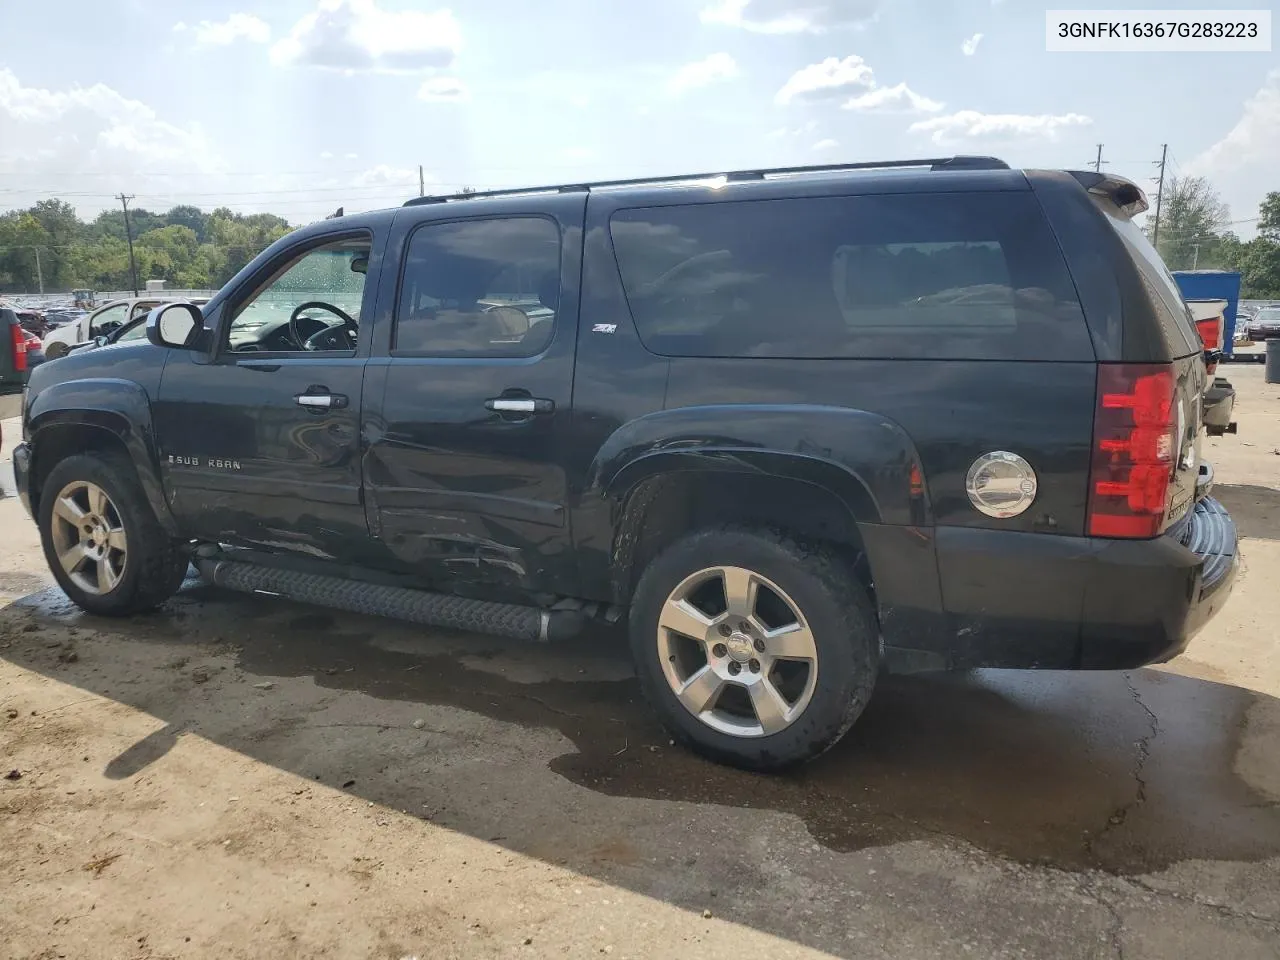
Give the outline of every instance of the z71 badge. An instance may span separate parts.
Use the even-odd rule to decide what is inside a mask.
[[[203,461],[200,457],[176,455],[168,455],[168,461],[169,465],[176,465],[197,467],[206,466],[213,469],[236,470],[241,470],[241,465],[237,460],[229,459],[210,458]]]

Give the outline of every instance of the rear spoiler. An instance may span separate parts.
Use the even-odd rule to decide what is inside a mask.
[[[1146,212],[1149,208],[1148,200],[1143,190],[1130,180],[1114,175],[1088,171],[1068,171],[1090,193],[1110,200],[1130,217]]]

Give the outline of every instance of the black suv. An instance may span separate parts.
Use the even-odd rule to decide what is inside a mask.
[[[544,641],[570,634],[591,620],[627,618],[637,672],[654,705],[679,740],[721,761],[767,770],[812,757],[832,745],[864,709],[879,669],[1124,668],[1170,659],[1225,601],[1236,571],[1236,533],[1198,456],[1205,372],[1200,341],[1174,281],[1131,218],[1147,205],[1134,183],[1094,173],[1012,170],[996,159],[964,158],[731,173],[416,199],[401,208],[319,221],[271,245],[205,306],[166,305],[151,314],[147,341],[74,353],[32,373],[15,471],[58,583],[80,607],[99,614],[128,614],[160,604],[181,585],[190,559],[212,583],[439,625]]]

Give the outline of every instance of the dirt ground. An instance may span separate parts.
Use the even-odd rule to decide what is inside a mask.
[[[267,958],[625,957],[1076,958],[1280,957],[1280,498],[1280,387],[1264,385],[1260,366],[1234,366],[1240,435],[1207,442],[1223,499],[1242,530],[1244,569],[1228,607],[1172,665],[1121,674],[987,672],[885,679],[855,731],[831,754],[793,776],[764,778],[709,765],[671,746],[640,699],[618,637],[602,634],[550,649],[422,629],[189,585],[158,614],[119,623],[79,615],[50,583],[34,530],[14,498],[0,499],[0,777],[0,847],[0,956],[11,958]]]

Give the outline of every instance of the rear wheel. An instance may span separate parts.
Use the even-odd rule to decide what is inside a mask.
[[[51,360],[60,358],[69,352],[69,347],[65,344],[59,341],[53,341],[45,345],[44,351],[46,360]]]
[[[122,454],[104,453],[96,455],[76,455],[59,462],[47,476],[40,497],[39,518],[43,547],[51,572],[69,598],[82,608],[94,614],[125,615],[156,607],[180,588],[189,564],[182,544],[172,538],[162,529],[143,493],[132,464]]]
[[[757,770],[780,769],[819,755],[839,740],[866,706],[878,668],[878,631],[870,601],[849,567],[830,551],[803,545],[771,532],[729,529],[698,532],[664,551],[644,571],[633,600],[630,625],[633,655],[644,688],[674,736],[687,746],[718,761]]]

